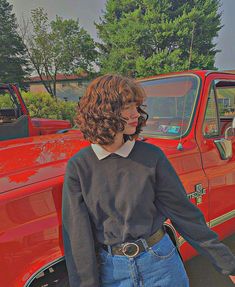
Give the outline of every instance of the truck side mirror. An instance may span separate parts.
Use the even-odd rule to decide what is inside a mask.
[[[219,139],[220,140],[215,140],[214,142],[219,152],[220,156],[222,160],[226,160],[232,157],[232,142],[230,138],[229,140],[229,132],[232,128],[232,132],[234,136],[235,122],[235,118],[234,116],[232,123],[232,125],[225,130],[225,138]]]
[[[234,136],[235,122],[235,118],[234,116],[232,123],[232,125],[225,130],[225,139],[228,139],[229,137],[229,135],[228,134],[231,129],[232,129],[232,132]]]

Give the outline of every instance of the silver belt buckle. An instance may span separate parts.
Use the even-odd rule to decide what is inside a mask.
[[[124,244],[123,243],[122,250],[123,254],[128,257],[131,258],[136,256],[137,255],[138,255],[140,249],[138,245],[136,243],[132,242],[128,242]]]

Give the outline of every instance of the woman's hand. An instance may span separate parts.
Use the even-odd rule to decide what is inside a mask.
[[[235,285],[235,275],[231,275],[229,276],[231,280]]]

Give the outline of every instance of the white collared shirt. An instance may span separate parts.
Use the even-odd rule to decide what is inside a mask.
[[[101,160],[109,156],[109,155],[114,153],[121,156],[122,157],[127,157],[130,153],[134,146],[135,142],[135,140],[129,141],[131,140],[127,140],[121,147],[114,152],[109,152],[103,148],[103,147],[98,144],[91,144],[91,146],[96,155],[99,160]]]

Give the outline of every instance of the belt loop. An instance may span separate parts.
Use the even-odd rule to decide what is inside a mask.
[[[145,239],[143,238],[138,239],[141,240],[142,243],[146,251],[150,248],[149,247]]]
[[[109,254],[112,256],[113,256],[112,251],[112,249],[110,245],[107,245]]]

